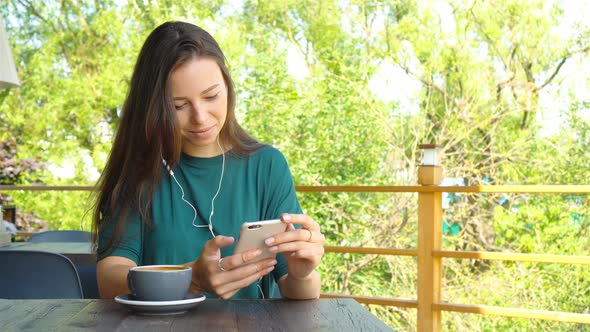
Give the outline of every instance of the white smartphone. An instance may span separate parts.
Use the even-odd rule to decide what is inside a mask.
[[[256,262],[270,257],[274,257],[277,253],[270,252],[264,241],[268,238],[287,230],[288,224],[284,223],[278,219],[272,219],[274,220],[269,220],[249,222],[245,222],[241,227],[240,234],[234,253],[240,253],[252,249],[258,248],[262,250],[261,255],[247,263]]]

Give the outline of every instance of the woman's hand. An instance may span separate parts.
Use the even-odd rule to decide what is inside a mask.
[[[281,233],[267,239],[265,242],[269,247],[270,252],[283,253],[288,265],[288,274],[290,278],[302,280],[307,278],[315,269],[319,264],[324,254],[324,246],[325,236],[321,233],[319,224],[310,217],[303,214],[284,214],[280,217],[282,221],[289,224],[287,232]],[[300,229],[295,229],[294,224],[302,225]]]
[[[273,258],[266,259],[255,263],[247,263],[261,254],[261,250],[257,249],[249,250],[242,253],[221,258],[220,253],[220,248],[227,247],[234,242],[234,237],[216,236],[214,239],[207,241],[199,258],[193,265],[193,272],[190,291],[194,293],[198,293],[204,291],[215,294],[224,299],[229,299],[242,288],[246,287],[272,271],[277,261]]]

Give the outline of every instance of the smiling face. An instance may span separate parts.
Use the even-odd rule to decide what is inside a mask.
[[[179,125],[181,130],[182,140],[182,151],[190,156],[201,157],[211,157],[222,154],[216,140],[226,120],[228,105],[228,91],[222,73],[217,63],[212,59],[203,57],[187,61],[172,72],[170,79],[170,86]]]

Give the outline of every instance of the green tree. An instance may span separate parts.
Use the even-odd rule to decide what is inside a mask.
[[[564,2],[556,0],[418,1],[414,0],[284,1],[165,1],[61,1],[7,0],[0,10],[6,22],[23,86],[4,95],[0,108],[3,131],[1,140],[15,140],[20,160],[39,155],[52,167],[73,165],[73,177],[61,178],[49,172],[42,179],[47,184],[91,184],[105,163],[135,58],[145,37],[158,24],[171,19],[188,20],[208,29],[225,50],[236,84],[238,95],[237,115],[248,131],[260,140],[278,146],[288,158],[297,185],[415,185],[419,143],[442,143],[446,176],[466,178],[469,184],[548,184],[587,183],[588,157],[588,102],[572,85],[572,69],[581,70],[588,66],[590,26],[582,21],[570,36],[555,33],[564,20]],[[448,222],[462,226],[460,234],[445,238],[445,247],[458,248],[588,254],[587,237],[588,221],[587,196],[464,195],[444,214]],[[571,289],[589,289],[587,272],[556,267],[491,264],[477,265],[467,262],[450,262],[444,274],[447,278],[445,298],[467,303],[502,304],[584,312],[584,301],[566,301]],[[304,210],[320,222],[330,245],[413,248],[416,240],[416,197],[412,194],[299,193]],[[416,270],[414,259],[327,254],[321,267],[325,291],[381,296],[415,298]],[[84,225],[88,193],[15,193],[18,204],[52,222],[52,228],[77,228]],[[561,324],[445,314],[445,323],[449,330],[546,329],[569,329]],[[562,96],[566,129],[549,136],[543,136],[538,115],[543,109],[543,98]],[[393,308],[370,308],[394,328],[411,330],[415,325],[415,312]],[[420,83],[413,110],[397,99],[379,97],[394,93],[410,80]],[[549,279],[563,272],[563,285],[549,285]],[[393,66],[408,74],[405,79],[390,70]],[[543,276],[528,280],[524,271]],[[511,288],[514,275],[524,277]],[[381,86],[379,82],[395,80],[392,85]],[[474,285],[478,292],[470,291],[465,285]],[[301,64],[296,66],[291,59],[299,57]],[[584,292],[579,290],[577,298],[584,299]]]
[[[147,35],[156,25],[181,13],[206,17],[218,8],[219,2],[211,2],[197,6],[188,1],[171,1],[151,2],[146,6],[143,1],[130,1],[126,3],[107,1],[52,2],[27,0],[9,0],[0,9],[0,15],[10,18],[6,23],[22,83],[21,87],[10,92],[0,107],[1,117],[8,129],[2,139],[16,141],[19,147],[19,156],[24,159],[34,156],[43,155],[52,172],[47,172],[42,181],[47,184],[87,185],[94,183],[108,156],[114,131],[136,57],[140,47]],[[34,197],[26,193],[14,195],[20,208],[26,211],[37,211],[40,217],[49,221],[51,228],[89,229],[91,201],[87,192],[45,192]]]

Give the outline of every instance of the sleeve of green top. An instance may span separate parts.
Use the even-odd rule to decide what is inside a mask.
[[[271,158],[269,169],[269,173],[266,192],[268,192],[266,205],[265,218],[270,219],[278,218],[282,213],[293,213],[297,214],[302,213],[302,211],[296,195],[295,188],[291,173],[286,160],[282,153],[277,149],[270,150]]]
[[[103,250],[108,243],[116,227],[116,222],[112,221],[105,225],[99,234],[98,241],[99,248],[98,261],[108,256],[119,256],[129,258],[137,264],[140,265],[141,261],[142,245],[142,227],[140,218],[136,213],[127,217],[122,226],[123,228],[120,239],[115,240],[110,249]],[[115,221],[117,218],[113,218]]]

